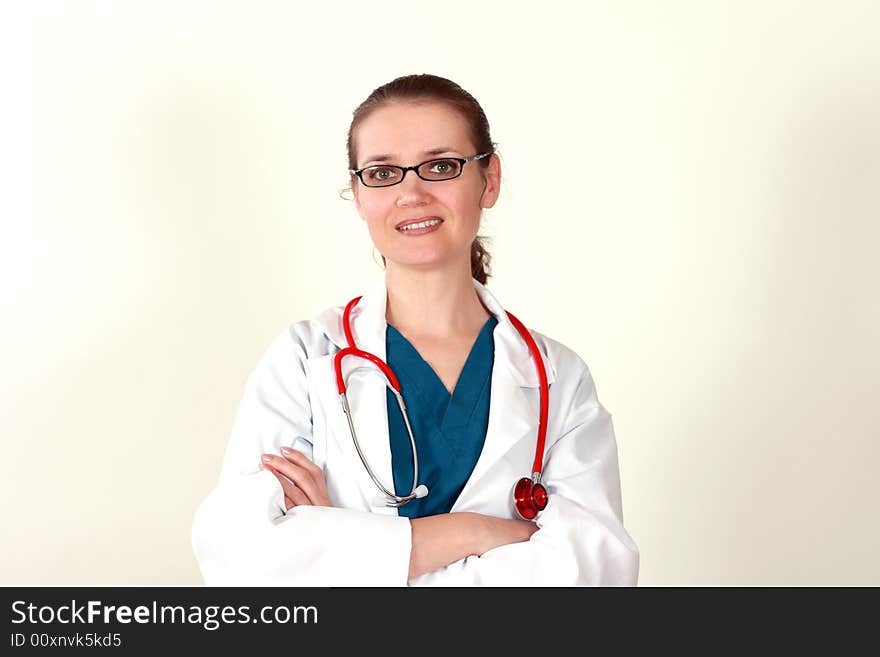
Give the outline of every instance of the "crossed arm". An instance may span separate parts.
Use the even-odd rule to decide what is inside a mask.
[[[301,442],[311,448],[311,412],[301,379],[307,373],[288,364],[305,362],[304,347],[285,333],[272,344],[249,379],[228,444],[219,483],[195,512],[192,535],[194,553],[208,585],[402,585],[422,586],[439,585],[636,585],[640,553],[623,526],[616,444],[610,414],[598,403],[592,379],[583,361],[569,353],[562,361],[575,370],[558,376],[578,379],[558,398],[560,424],[545,457],[544,483],[553,488],[550,502],[534,524],[473,513],[456,513],[413,519],[331,506],[322,469],[313,463],[310,449],[281,455],[274,450]],[[254,470],[264,452],[273,452],[262,473]],[[356,537],[358,549],[353,549],[349,538]]]
[[[516,542],[527,541],[538,528],[534,523],[521,520],[499,518],[478,513],[465,512],[440,514],[411,520],[412,542],[408,578],[413,579],[419,576],[473,555],[479,556],[491,549]],[[323,471],[300,451],[282,447],[282,455],[263,454],[260,468],[272,472],[282,486],[287,510],[299,506],[333,506],[328,494]]]

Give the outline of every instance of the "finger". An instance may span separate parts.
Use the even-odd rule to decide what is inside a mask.
[[[291,499],[291,498],[286,495],[285,494],[286,511],[289,511],[294,508],[298,506],[303,506],[303,504],[298,504]]]
[[[287,460],[308,470],[316,481],[323,478],[323,470],[312,461],[301,451],[285,447],[281,447],[282,454]]]
[[[306,469],[311,474],[314,487],[310,492],[310,498],[314,504],[332,506],[329,497],[323,469],[310,460],[305,454],[297,450],[291,449],[283,446],[281,449],[283,455],[288,461]]]
[[[275,455],[263,455],[263,463],[268,466],[281,473],[293,482],[310,499],[309,504],[318,504],[318,499],[321,499],[320,491],[314,479],[312,470],[297,464],[293,463],[284,457]]]
[[[290,500],[292,504],[287,507],[289,510],[292,506],[303,505],[313,505],[304,492],[284,475],[271,466],[265,465],[266,469],[273,473],[281,485],[286,499]]]
[[[283,481],[282,485],[285,489],[285,495],[295,506],[312,505],[306,494],[293,484],[289,482],[282,476]]]
[[[327,486],[323,469],[313,462],[304,454],[300,451],[282,447],[281,450],[287,460],[301,466],[311,473],[314,489],[310,493],[310,498],[313,504],[323,506],[333,506],[329,496]]]

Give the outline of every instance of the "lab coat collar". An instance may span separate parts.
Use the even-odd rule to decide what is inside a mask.
[[[488,288],[472,277],[472,283],[482,303],[499,322],[494,331],[495,357],[506,361],[517,384],[523,387],[538,388],[540,384],[535,364],[525,340],[508,317],[502,305]],[[351,326],[358,348],[368,351],[385,360],[387,286],[384,274],[368,288],[351,312]],[[317,320],[330,340],[340,349],[349,346],[342,325],[343,304],[326,310],[318,316]],[[543,359],[549,385],[555,380],[556,368],[540,338],[536,342]]]

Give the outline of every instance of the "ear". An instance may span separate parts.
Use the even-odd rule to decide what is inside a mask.
[[[493,153],[490,157],[489,165],[484,171],[484,175],[486,182],[486,187],[481,198],[480,204],[481,208],[490,208],[494,206],[500,193],[501,170],[500,159],[497,154]]]

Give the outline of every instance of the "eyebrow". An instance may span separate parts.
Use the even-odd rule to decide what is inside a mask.
[[[459,152],[458,150],[450,146],[442,146],[436,148],[430,149],[422,152],[422,155],[428,156],[433,155],[437,155],[450,152]],[[397,154],[378,154],[380,155],[375,155],[365,160],[364,166],[371,162],[386,162],[397,158]]]

